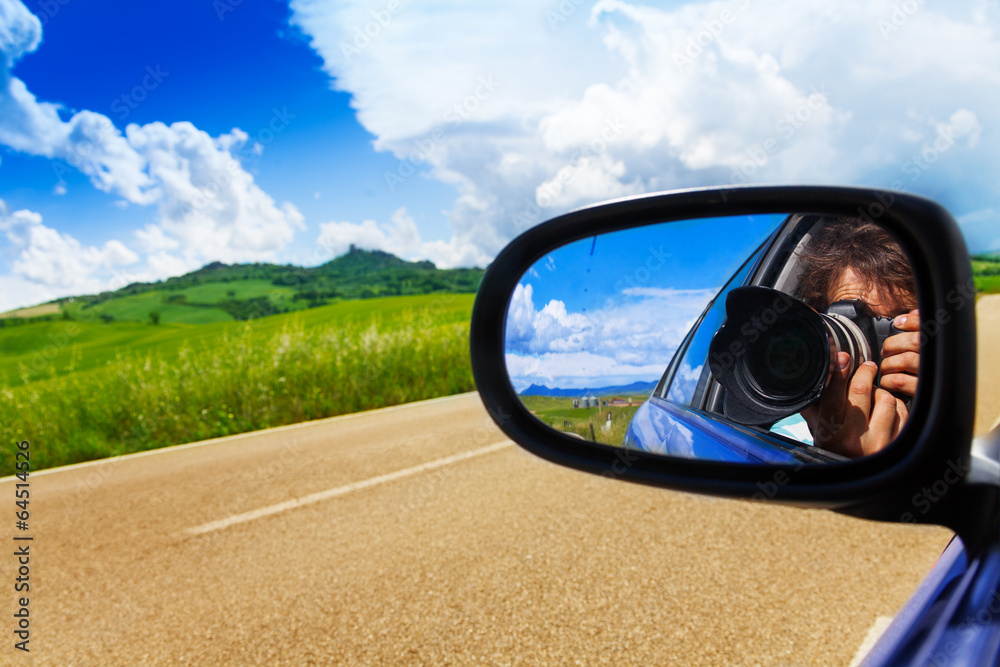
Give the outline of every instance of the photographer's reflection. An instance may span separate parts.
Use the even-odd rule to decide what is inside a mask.
[[[871,361],[864,362],[850,377],[851,358],[847,352],[838,352],[829,384],[818,400],[801,411],[815,445],[850,458],[866,456],[879,451],[894,440],[907,420],[908,413],[905,400],[915,395],[919,365],[919,317],[913,273],[908,260],[896,240],[878,225],[853,219],[829,219],[800,254],[801,270],[797,294],[806,304],[823,313],[834,302],[857,299],[868,305],[875,316],[895,318],[892,324],[901,331],[886,338],[882,346],[880,366]]]

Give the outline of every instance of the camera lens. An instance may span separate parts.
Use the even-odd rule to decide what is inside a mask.
[[[778,380],[786,382],[793,382],[801,378],[803,374],[808,368],[808,362],[809,356],[807,347],[801,337],[786,333],[775,337],[768,343],[765,352],[765,365],[772,376]]]
[[[775,403],[793,400],[808,392],[826,369],[823,365],[823,351],[822,340],[797,317],[778,321],[764,332],[758,340],[748,346],[747,352],[742,358],[746,370],[745,378],[762,399]]]
[[[825,386],[830,372],[831,349],[829,328],[823,316],[795,298],[776,290],[762,287],[743,287],[731,290],[726,299],[727,319],[714,337],[709,349],[709,364],[714,377],[725,388],[724,411],[727,417],[738,423],[751,424],[770,423],[799,411],[818,397]]]

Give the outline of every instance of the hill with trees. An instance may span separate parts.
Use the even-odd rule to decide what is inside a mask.
[[[386,252],[364,250],[351,246],[349,252],[319,266],[309,267],[263,263],[229,264],[214,262],[184,275],[153,282],[136,282],[114,291],[58,299],[50,303],[58,305],[60,313],[36,317],[0,319],[0,327],[61,318],[109,322],[119,321],[202,324],[223,321],[255,319],[269,315],[316,307],[344,300],[443,293],[475,293],[484,272],[477,268],[439,269],[429,261],[407,261]]]

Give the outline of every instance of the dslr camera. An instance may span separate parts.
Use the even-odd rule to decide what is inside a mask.
[[[901,331],[892,326],[893,318],[876,316],[861,300],[836,301],[823,313],[817,312],[798,299],[774,289],[763,287],[741,287],[730,291],[726,300],[726,320],[714,336],[709,348],[709,363],[712,374],[725,390],[724,415],[734,422],[751,425],[769,424],[794,414],[820,397],[832,377],[838,352],[847,352],[851,358],[849,369],[850,376],[867,360],[880,364],[883,341]]]

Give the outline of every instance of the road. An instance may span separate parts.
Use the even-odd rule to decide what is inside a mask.
[[[491,424],[476,394],[469,394],[41,473],[31,476],[30,655],[13,650],[15,560],[12,549],[0,558],[4,594],[0,596],[0,663],[47,665],[236,664],[591,665],[846,665],[876,620],[894,615],[951,537],[946,529],[865,522],[826,512],[705,498],[631,485],[563,469],[535,458],[514,446]],[[0,489],[13,517],[13,484],[7,480]],[[981,404],[980,414],[1000,415],[1000,401]]]

